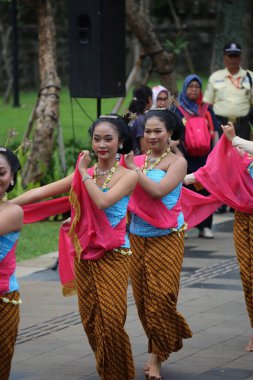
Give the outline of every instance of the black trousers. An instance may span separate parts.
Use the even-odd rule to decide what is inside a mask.
[[[250,123],[250,115],[248,115],[246,116],[237,118],[235,123],[233,123],[235,127],[236,133],[239,137],[244,138],[242,139],[250,140],[250,128],[251,130]],[[224,125],[228,123],[229,119],[229,118],[218,115],[216,115],[217,118],[220,123]],[[220,126],[218,131],[220,138],[223,132],[221,127]]]

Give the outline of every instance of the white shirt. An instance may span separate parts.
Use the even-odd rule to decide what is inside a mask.
[[[213,110],[216,115],[227,117],[241,117],[246,116],[249,112],[251,104],[253,104],[253,90],[250,84],[249,78],[247,75],[247,71],[241,68],[239,69],[238,73],[232,76],[226,68],[225,69],[214,72],[209,78],[203,101],[213,105]],[[248,71],[251,77],[253,83],[253,72]]]

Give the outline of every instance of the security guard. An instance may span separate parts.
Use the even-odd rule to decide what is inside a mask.
[[[224,62],[225,68],[215,72],[210,76],[204,96],[203,101],[213,105],[213,110],[219,122],[224,125],[229,121],[233,122],[235,126],[237,135],[245,139],[250,140],[251,128],[250,124],[252,115],[253,93],[252,86],[253,76],[253,72],[240,68],[241,50],[241,46],[235,42],[231,42],[224,47]],[[221,137],[222,130],[220,127],[219,134]]]

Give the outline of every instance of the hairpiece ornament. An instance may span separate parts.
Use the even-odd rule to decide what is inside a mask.
[[[122,118],[126,117],[126,115],[129,120],[129,122],[131,122],[137,118],[137,113],[134,113],[126,109],[122,115]]]
[[[119,117],[116,115],[107,115],[103,114],[105,115],[100,115],[99,118],[116,119]]]
[[[144,112],[147,113],[151,111],[165,111],[168,109],[165,107],[155,107],[157,108],[152,108]]]
[[[13,152],[16,153],[19,149],[24,148],[22,149],[26,150],[31,146],[32,142],[33,141],[26,139],[28,138],[25,138],[18,148]]]
[[[11,143],[18,134],[16,130],[14,129],[9,129],[7,133],[7,138],[5,144],[6,148],[10,142]]]
[[[169,109],[173,108],[174,111],[180,104],[176,97],[173,95],[169,97],[168,101],[169,107],[168,107]]]
[[[7,133],[7,138],[4,146],[6,146],[0,148],[0,152],[6,152],[7,149],[5,148],[8,147],[8,144],[12,143],[15,137],[18,136],[18,131],[17,133],[16,129],[9,129]],[[18,147],[14,150],[13,149],[13,153],[15,153],[22,148],[26,150],[27,149],[29,148],[32,142],[32,141],[25,138]]]

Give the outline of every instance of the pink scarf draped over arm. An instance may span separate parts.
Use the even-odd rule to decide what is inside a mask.
[[[96,260],[102,257],[106,251],[119,247],[124,244],[125,240],[126,226],[126,218],[123,218],[116,227],[112,227],[104,211],[99,209],[91,199],[81,179],[77,166],[74,175],[70,197],[63,197],[23,206],[25,223],[33,223],[55,215],[67,212],[71,209],[71,222],[61,226],[59,234],[59,273],[61,282],[63,286],[63,294],[70,295],[75,286],[74,281],[74,258],[76,255],[79,259],[90,260]],[[93,175],[93,168],[88,170],[89,174]]]
[[[126,218],[123,218],[117,226],[113,228],[110,223],[104,211],[97,208],[97,207],[90,197],[85,186],[82,182],[80,174],[76,166],[70,195],[71,211],[71,223],[65,224],[61,226],[59,238],[59,273],[62,286],[63,296],[72,295],[75,291],[74,257],[85,260],[98,260],[109,250],[120,247],[125,242],[126,224]],[[93,168],[88,169],[89,175],[93,175]]]
[[[65,213],[70,210],[69,196],[65,196],[65,197],[56,198],[51,200],[44,201],[36,203],[23,206],[22,206],[24,213],[24,223],[27,224],[37,222],[52,216]]]
[[[253,185],[251,177],[246,171],[247,160],[245,158],[245,154],[241,156],[235,147],[233,147],[230,141],[223,135],[218,143],[209,155],[205,166],[197,170],[194,174],[196,178],[215,198],[223,203],[228,205],[233,208],[242,212],[249,213],[253,213]]]
[[[104,211],[97,208],[97,207],[90,197],[85,186],[82,182],[81,176],[76,165],[70,196],[71,210],[71,219],[72,223],[70,228],[69,235],[72,241],[78,259],[93,260],[101,258],[105,252],[121,246],[125,242],[126,222],[125,216],[116,227],[112,227]],[[90,175],[93,175],[93,168],[89,168],[88,171]],[[77,164],[77,166],[80,158],[80,155]]]
[[[207,197],[190,190],[182,186],[182,194],[175,206],[169,211],[160,199],[152,199],[137,183],[137,185],[130,199],[128,209],[155,227],[163,229],[176,227],[178,223],[177,220],[179,213],[182,210],[188,229],[192,228],[201,222],[217,209],[223,203],[216,198],[217,197],[211,195]],[[134,159],[135,164],[139,167],[143,166],[145,159],[145,155],[135,156]],[[123,155],[121,158],[122,165],[125,165]]]
[[[161,199],[155,199],[150,197],[142,188],[139,184],[137,184],[131,196],[128,207],[128,211],[132,212],[144,220],[148,223],[157,228],[163,229],[172,228],[176,228],[178,224],[178,216],[181,210],[180,198],[174,207],[170,210],[162,203]],[[134,162],[138,167],[142,167],[145,161],[145,155],[134,156]],[[124,166],[124,160],[123,155],[121,159]]]

